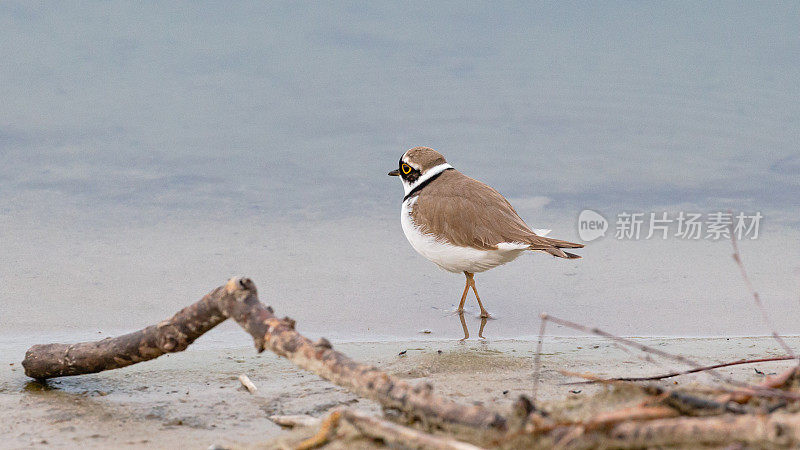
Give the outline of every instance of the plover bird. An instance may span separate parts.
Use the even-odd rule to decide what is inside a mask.
[[[443,269],[454,273],[463,272],[467,280],[457,311],[461,314],[470,287],[474,293],[481,311],[481,317],[491,317],[479,299],[473,275],[512,261],[526,250],[546,252],[556,257],[572,259],[581,257],[564,251],[561,248],[582,248],[581,244],[543,237],[551,230],[530,229],[506,199],[494,189],[455,170],[439,152],[425,146],[409,149],[400,159],[398,168],[387,175],[400,177],[405,193],[401,210],[401,222],[404,233],[411,245],[417,252]]]

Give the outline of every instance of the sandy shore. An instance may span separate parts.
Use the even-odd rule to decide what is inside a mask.
[[[24,356],[5,353],[0,361],[0,406],[4,417],[0,424],[1,448],[56,447],[160,447],[207,448],[213,444],[238,447],[267,447],[270,440],[287,432],[266,419],[271,414],[307,414],[318,416],[335,406],[347,405],[374,412],[379,410],[375,403],[359,398],[271,354],[256,355],[251,348],[230,349],[191,349],[116,371],[56,380],[44,387],[26,378],[18,361]],[[359,360],[373,364],[403,379],[432,382],[438,393],[463,402],[479,402],[504,412],[520,394],[531,395],[535,341],[416,341],[369,343],[336,343],[334,347]],[[538,398],[545,403],[591,396],[599,387],[562,385],[575,380],[558,373],[563,370],[612,376],[659,373],[677,366],[666,361],[659,366],[641,359],[641,354],[625,352],[605,340],[585,337],[548,337],[544,342],[542,382]],[[640,338],[641,342],[706,363],[783,354],[771,338]],[[723,372],[741,379],[756,380],[761,377],[753,367],[764,373],[774,372],[788,362],[731,367]],[[244,372],[260,389],[254,396],[244,390],[236,377]],[[696,376],[677,379],[680,384],[705,379]],[[800,343],[800,338],[789,338],[790,345]]]

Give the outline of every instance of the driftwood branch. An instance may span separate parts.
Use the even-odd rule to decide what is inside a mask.
[[[320,427],[320,429],[313,437],[303,441],[298,447],[311,448],[322,445],[330,440],[333,436],[340,417],[352,425],[357,431],[365,436],[382,441],[387,444],[398,444],[405,448],[412,448],[436,450],[480,450],[477,446],[446,437],[437,436],[412,428],[404,426],[350,409],[335,410],[323,419],[317,418],[307,415],[270,416],[270,420],[284,426]]]
[[[698,416],[716,415],[726,413],[743,414],[747,412],[741,405],[730,402],[719,402],[699,397],[683,392],[668,389],[654,384],[650,384],[642,387],[645,392],[651,395],[661,396],[661,403],[669,406],[685,415]]]
[[[639,448],[665,445],[672,446],[681,446],[718,445],[735,442],[760,446],[776,446],[795,447],[800,444],[800,414],[773,414],[768,416],[756,415],[729,415],[705,418],[695,417],[681,417],[639,422],[627,422],[616,425],[609,433],[611,441],[608,445],[620,448]]]
[[[624,414],[609,422],[611,426],[601,433],[592,432],[584,425],[571,426],[554,430],[551,442],[553,447],[577,449],[612,448],[657,448],[661,447],[696,448],[718,447],[735,443],[747,445],[757,448],[796,448],[800,443],[800,414],[744,415],[728,415],[709,417],[684,417],[658,418],[659,414],[656,410],[650,419],[644,409],[634,420],[616,420],[624,418]]]
[[[355,362],[343,354],[332,349],[332,345],[324,338],[314,343],[294,330],[295,322],[288,318],[279,319],[273,314],[273,310],[260,303],[254,283],[248,278],[233,278],[226,285],[218,287],[194,304],[185,308],[166,321],[123,336],[87,343],[35,345],[27,351],[23,364],[26,375],[38,379],[93,373],[126,366],[158,357],[165,353],[182,351],[201,335],[228,318],[233,319],[253,337],[256,348],[259,352],[266,348],[288,359],[298,366],[366,398],[374,399],[385,408],[398,410],[411,420],[419,420],[431,426],[461,425],[471,428],[503,431],[507,428],[506,421],[502,416],[481,406],[460,404],[435,395],[431,384],[412,385],[394,378],[373,366]]]
[[[225,288],[217,288],[194,304],[181,310],[171,318],[136,332],[113,338],[104,339],[100,341],[71,344],[57,344],[35,345],[28,350],[22,364],[27,376],[41,380],[51,378],[92,373],[119,368],[156,358],[166,353],[182,351],[203,334],[222,322],[228,317],[219,309],[223,298],[230,296]]]
[[[259,352],[267,349],[290,360],[296,365],[350,390],[358,395],[375,400],[386,409],[399,411],[406,420],[458,431],[474,430],[481,434],[476,441],[539,446],[555,445],[579,448],[606,447],[637,447],[671,445],[714,445],[735,442],[756,445],[800,446],[800,414],[773,413],[774,407],[756,409],[749,405],[739,406],[753,397],[780,398],[783,405],[800,398],[800,393],[785,390],[800,372],[797,366],[756,386],[737,382],[712,371],[742,361],[703,368],[689,359],[565,320],[543,315],[542,333],[546,320],[610,338],[619,343],[693,366],[695,371],[708,371],[738,388],[720,387],[715,392],[728,392],[727,396],[711,400],[653,385],[639,386],[656,399],[641,405],[597,415],[588,420],[563,422],[538,410],[526,397],[515,403],[515,412],[506,418],[481,406],[460,404],[435,395],[429,383],[413,385],[394,378],[373,366],[358,363],[336,351],[325,338],[313,342],[298,333],[293,319],[276,317],[272,309],[261,304],[254,284],[247,278],[235,278],[163,322],[123,336],[85,343],[36,345],[27,351],[23,365],[28,376],[39,379],[94,373],[117,368],[156,358],[166,353],[182,351],[201,335],[226,319],[233,319],[251,335]],[[475,449],[472,445],[348,410],[338,410],[327,417],[319,434],[305,443],[309,448],[324,444],[333,436],[341,418],[368,436],[408,447],[442,449]],[[318,419],[294,419],[284,423],[320,424]],[[253,392],[252,382],[244,375],[239,381]],[[589,375],[580,375],[596,381],[618,383]],[[535,380],[540,369],[541,356],[537,356]],[[541,354],[541,336],[536,354]]]

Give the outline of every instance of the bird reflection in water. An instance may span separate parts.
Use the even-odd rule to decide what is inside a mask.
[[[460,319],[462,327],[464,333],[464,337],[460,340],[463,341],[469,338],[469,331],[466,323],[465,316],[463,312],[458,314]],[[484,328],[488,321],[488,317],[481,317],[481,321],[479,330],[478,337],[482,339],[486,338],[483,336]]]

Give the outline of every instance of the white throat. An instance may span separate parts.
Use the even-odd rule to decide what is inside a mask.
[[[448,169],[452,168],[451,164],[445,163],[431,168],[424,174],[413,183],[408,183],[401,178],[404,189],[406,196],[410,192],[415,188],[429,179],[439,174]]]

